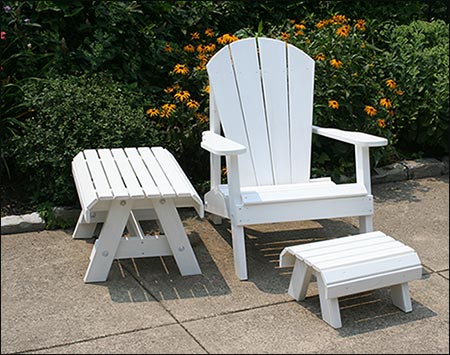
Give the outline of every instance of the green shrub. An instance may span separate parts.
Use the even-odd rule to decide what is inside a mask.
[[[25,127],[20,137],[14,140],[16,161],[23,174],[28,177],[30,190],[36,202],[48,201],[53,203],[66,205],[74,203],[77,199],[71,172],[71,161],[78,152],[84,149],[110,148],[132,146],[146,146],[159,144],[156,134],[144,113],[140,96],[127,87],[119,84],[106,76],[95,75],[91,77],[85,76],[78,77],[68,76],[30,82],[24,89],[25,103],[33,110],[33,114],[25,120]]]
[[[401,86],[403,94],[398,97],[398,109],[395,116],[396,130],[399,148],[409,153],[414,152],[441,157],[449,152],[448,140],[449,112],[449,25],[441,21],[428,22],[416,21],[408,25],[394,27],[390,26],[385,29],[390,47],[386,55],[386,64],[391,73]]]

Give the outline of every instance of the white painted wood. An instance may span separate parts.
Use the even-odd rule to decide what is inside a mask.
[[[370,232],[374,230],[373,223],[373,216],[369,215],[371,216],[360,216],[359,219],[359,232],[362,233],[366,233]]]
[[[98,197],[94,186],[85,160],[82,151],[73,159],[72,166],[72,171],[77,189],[82,207],[83,207],[83,211],[87,211],[98,201]]]
[[[288,60],[288,83],[290,131],[291,157],[291,183],[305,183],[309,181],[311,160],[311,145],[312,133],[311,128],[312,124],[314,88],[314,60],[297,48],[289,44],[287,45]]]
[[[267,204],[279,202],[315,200],[320,200],[366,196],[367,192],[365,188],[362,184],[344,184],[340,185],[330,184],[319,184],[321,183],[311,184],[307,184],[285,185],[257,187],[250,189],[243,188],[241,192],[244,205]],[[227,197],[229,185],[221,185],[219,190]]]
[[[237,87],[229,47],[228,45],[219,51],[207,64],[207,69],[211,88],[213,89],[215,102],[225,137],[226,137],[248,148],[249,147],[246,128],[244,122],[240,101],[239,93]],[[249,150],[240,157],[239,162],[240,168],[242,172],[241,179],[242,186],[256,186],[256,180],[253,162]]]
[[[262,82],[258,53],[257,42],[255,38],[251,38],[231,43],[230,50],[233,61],[235,75],[238,88],[249,145],[249,153],[251,154],[254,165],[257,185],[269,185],[274,184],[272,164],[272,160],[268,135],[265,101],[263,94]]]
[[[130,163],[123,150],[124,149],[112,149],[111,151],[123,180],[127,188],[129,194],[131,198],[144,198],[145,195],[139,181],[138,181]]]
[[[167,239],[163,234],[158,236],[143,236],[142,238],[137,236],[126,237],[122,237],[114,258],[119,259],[136,258],[147,257],[166,256],[173,255]]]
[[[98,239],[96,241],[92,250],[90,262],[83,281],[87,283],[94,282],[102,282],[106,280],[119,244],[121,236],[123,232],[132,206],[131,201],[119,200],[114,200],[111,209],[109,210],[107,218],[103,226]]]
[[[411,312],[412,310],[412,306],[410,297],[409,292],[409,287],[407,282],[390,287],[393,304],[405,312]]]
[[[280,267],[291,266],[295,263],[288,294],[297,299],[303,299],[306,293],[310,276],[304,278],[303,276],[308,268],[316,276],[323,319],[335,328],[341,327],[338,297],[345,296],[385,287],[391,287],[391,293],[394,305],[407,312],[412,310],[411,300],[409,295],[408,282],[421,278],[422,268],[420,261],[416,253],[411,248],[380,232],[369,233],[285,248],[280,255]],[[352,257],[358,254],[358,258]]]
[[[165,198],[169,198],[176,197],[176,194],[171,185],[169,181],[150,148],[146,147],[141,147],[143,148],[138,148],[139,153],[141,156],[147,168],[151,174],[153,179],[155,182],[159,190],[162,197]]]
[[[316,126],[312,126],[313,133],[323,136],[341,141],[352,144],[368,147],[378,147],[387,145],[388,142],[386,138],[371,135],[364,133],[359,132],[345,131],[337,129],[331,128],[324,128]]]
[[[288,290],[288,294],[298,301],[304,300],[307,292],[308,286],[310,282],[313,270],[304,263],[297,259],[296,259],[289,286]]]
[[[192,195],[192,193],[189,186],[188,181],[184,174],[182,175],[177,167],[172,160],[169,152],[161,147],[155,147],[150,149],[151,150],[165,174],[169,181],[177,196],[177,197],[190,196]]]
[[[221,155],[225,156],[230,155],[237,155],[242,154],[246,152],[247,148],[241,144],[235,142],[230,139],[223,137],[210,131],[205,131],[202,138],[201,147],[216,155]]]
[[[333,298],[328,298],[326,295],[326,291],[327,287],[322,278],[320,274],[316,274],[318,290],[319,290],[319,297],[322,315],[323,320],[335,328],[341,328],[342,326],[339,307],[338,299],[337,297]]]
[[[141,240],[144,236],[144,233],[138,219],[136,217],[133,211],[130,211],[130,215],[126,225],[128,231],[131,236],[136,236],[141,238]]]
[[[232,242],[234,258],[234,262],[235,272],[238,278],[242,281],[248,279],[248,276],[246,259],[245,236],[243,227],[232,224],[231,226],[232,230]]]
[[[155,210],[165,234],[181,274],[182,276],[202,274],[191,245],[186,234],[180,218],[177,212],[173,199],[168,199],[166,200],[160,200],[159,203],[155,204]]]
[[[101,162],[110,185],[114,196],[114,198],[121,199],[119,198],[126,199],[130,197],[127,189],[124,184],[121,176],[110,150],[108,149],[99,149],[98,152]]]
[[[89,239],[93,237],[97,223],[89,223],[85,220],[83,211],[81,212],[75,228],[74,231],[73,235],[73,239]]]
[[[240,225],[248,225],[266,223],[270,223],[296,221],[335,218],[339,218],[349,216],[357,216],[361,214],[365,215],[373,213],[373,200],[372,196],[357,197],[325,200],[312,200],[284,202],[265,204],[245,205],[238,212],[236,216],[236,223]]]
[[[100,200],[111,199],[113,196],[112,192],[97,153],[95,150],[90,149],[83,152],[86,162],[96,190],[97,195]]]
[[[259,38],[258,42],[260,58],[261,73],[264,91],[269,139],[275,184],[284,184],[291,183],[291,169],[290,165],[291,159],[290,129],[288,101],[288,94],[286,44],[284,42],[266,38]]]
[[[221,157],[213,153],[210,153],[210,176],[211,190],[215,189],[221,182]],[[209,116],[210,124],[210,131],[218,135],[222,134],[221,133],[221,129],[220,122],[215,101],[213,89],[210,87],[210,101],[209,108],[210,112]]]
[[[135,174],[139,181],[140,185],[144,191],[146,197],[150,198],[154,197],[157,198],[161,197],[159,191],[151,175],[145,165],[139,153],[136,148],[125,148],[124,150],[127,157],[132,167]]]
[[[336,297],[340,297],[386,287],[389,287],[393,285],[410,281],[420,279],[422,270],[421,266],[412,268],[376,275],[369,276],[337,284],[328,285],[327,290],[327,297],[331,298]]]

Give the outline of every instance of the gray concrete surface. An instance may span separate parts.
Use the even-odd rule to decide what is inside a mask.
[[[388,289],[380,289],[340,299],[343,328],[335,330],[322,321],[315,282],[311,284],[305,302],[295,302],[286,294],[291,272],[290,268],[278,269],[278,255],[285,246],[359,233],[355,218],[262,225],[246,228],[249,269],[249,281],[239,282],[234,274],[229,222],[218,227],[198,218],[190,211],[182,211],[183,221],[202,269],[203,275],[181,277],[172,257],[125,260],[114,263],[107,282],[96,284],[84,284],[82,279],[88,264],[93,241],[71,240],[71,230],[46,231],[1,236],[1,353],[448,353],[449,349],[449,261],[448,176],[438,177],[376,185],[373,189],[375,200],[375,227],[416,249],[425,268],[422,279],[409,283],[414,311],[405,314],[392,305]]]

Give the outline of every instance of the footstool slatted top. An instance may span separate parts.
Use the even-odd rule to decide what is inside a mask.
[[[413,268],[420,265],[420,261],[415,251],[408,246],[381,232],[373,232],[357,235],[290,247],[285,248],[280,256],[280,266],[293,266],[296,258],[304,262],[304,263],[323,275],[324,279],[328,285],[339,282],[341,283],[365,276],[367,277],[399,269]]]
[[[174,198],[192,198],[194,206],[199,214],[203,217],[203,205],[201,199],[175,159],[169,151],[161,147],[142,147],[138,148],[112,149],[85,150],[81,152],[72,160],[72,171],[82,206],[84,210],[90,210],[98,201],[115,199]]]

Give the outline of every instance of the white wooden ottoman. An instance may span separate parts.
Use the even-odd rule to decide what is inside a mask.
[[[420,279],[422,275],[422,267],[418,256],[413,249],[378,231],[324,241],[289,247],[285,248],[280,255],[280,267],[294,266],[288,293],[298,301],[304,300],[312,273],[316,276],[319,294],[322,318],[334,328],[342,327],[338,301],[339,297],[390,286],[393,303],[399,308],[406,312],[413,311],[409,294],[408,282],[413,280]]]
[[[106,281],[113,259],[147,257],[173,255],[182,275],[193,275],[202,273],[177,211],[177,207],[194,207],[200,217],[204,217],[204,207],[201,199],[171,153],[162,147],[86,150],[79,153],[72,161],[72,171],[82,208],[78,222],[73,235],[74,239],[92,239],[97,223],[104,223],[92,251],[88,268],[84,278],[84,282],[99,282]],[[156,220],[164,234],[152,236],[144,235],[139,220]],[[122,237],[126,226],[131,236]]]

